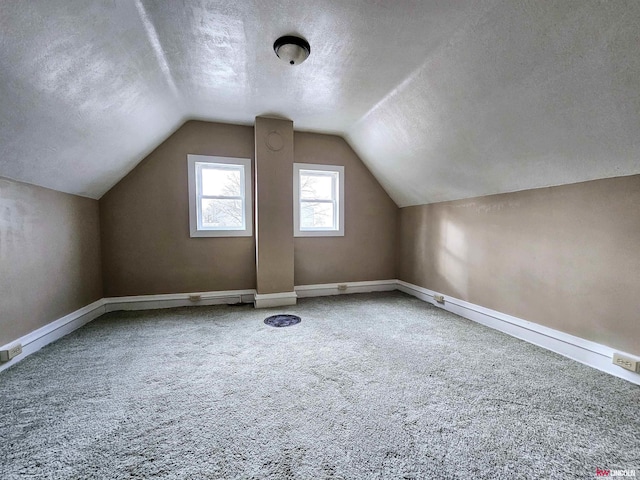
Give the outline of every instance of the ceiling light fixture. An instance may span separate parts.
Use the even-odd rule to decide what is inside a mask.
[[[282,36],[275,41],[273,47],[274,51],[279,58],[290,65],[296,65],[305,61],[308,57],[310,53],[310,46],[308,42],[302,38],[295,36]]]

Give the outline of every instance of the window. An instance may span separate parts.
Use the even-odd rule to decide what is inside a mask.
[[[188,155],[189,205],[190,233],[191,237],[252,236],[251,159],[206,156],[198,155]]]
[[[294,236],[344,236],[344,166],[338,166],[307,164],[294,163]]]

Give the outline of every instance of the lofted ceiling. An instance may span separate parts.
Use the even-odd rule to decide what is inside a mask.
[[[418,204],[640,173],[640,3],[636,0],[474,0],[292,0],[288,1],[168,0],[33,0],[1,3],[0,11],[0,176],[98,199],[188,118],[252,125],[257,115],[277,115],[293,119],[296,129],[339,134],[345,137],[399,206]],[[273,41],[283,34],[303,35],[311,44],[311,56],[304,64],[291,68],[278,60],[272,50]]]

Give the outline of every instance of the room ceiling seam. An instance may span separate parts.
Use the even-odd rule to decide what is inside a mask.
[[[154,24],[153,23],[141,0],[135,0],[135,5],[150,45],[153,51],[164,78],[172,92],[175,99],[179,101],[184,107],[184,99],[177,87],[164,49],[161,42]]]
[[[482,21],[493,9],[501,0],[493,0],[490,7],[480,13],[471,20],[466,22],[462,22],[459,26],[452,31],[450,35],[435,45],[425,55],[422,62],[384,95],[370,108],[342,133],[347,136],[361,123],[384,104],[399,94],[407,84],[419,76],[421,72],[427,65],[433,54],[445,46],[451,43],[452,39],[460,35],[468,29],[473,27]]]

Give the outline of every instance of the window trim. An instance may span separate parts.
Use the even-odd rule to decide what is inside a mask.
[[[251,182],[252,176],[251,159],[187,154],[188,174],[189,206],[189,219],[190,237],[247,237],[253,235],[252,198]],[[196,163],[220,164],[238,166],[243,167],[244,171],[244,207],[245,229],[198,229],[198,201],[201,196],[198,193],[201,179],[196,173]]]
[[[344,166],[336,165],[329,165],[302,163],[294,163],[293,167],[294,215],[294,237],[309,237],[332,236],[344,236],[344,226],[345,222],[344,207],[345,203],[344,196],[344,185],[345,181]],[[301,230],[300,225],[301,202],[300,193],[300,170],[321,171],[326,171],[338,174],[337,198],[336,200],[337,230],[317,229],[309,229]]]

